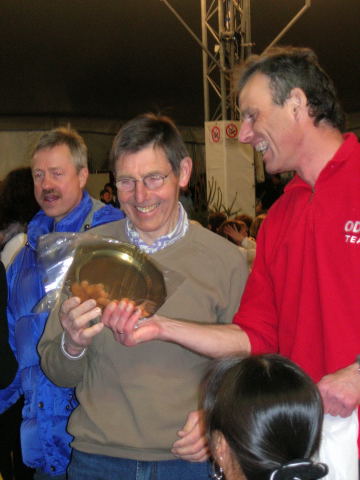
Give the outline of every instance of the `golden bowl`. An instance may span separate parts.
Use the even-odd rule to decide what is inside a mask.
[[[76,248],[74,260],[66,276],[65,283],[67,290],[84,301],[89,298],[94,298],[102,309],[111,301],[120,301],[127,298],[143,310],[144,317],[154,314],[166,299],[166,288],[163,274],[160,270],[148,256],[134,245],[117,242],[112,243],[105,239],[97,239],[83,243]]]

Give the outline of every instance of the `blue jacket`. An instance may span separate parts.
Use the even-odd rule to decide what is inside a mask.
[[[9,292],[8,305],[9,343],[16,356],[19,366],[15,380],[5,389],[0,391],[0,412],[7,410],[23,393],[25,398],[21,436],[23,458],[26,465],[53,475],[59,475],[65,473],[69,460],[71,449],[69,444],[73,438],[66,432],[68,418],[77,403],[73,389],[58,387],[45,377],[40,367],[40,360],[37,351],[37,345],[44,329],[48,314],[44,312],[38,314],[30,313],[45,293],[40,277],[36,261],[36,244],[39,236],[51,232],[76,232],[86,230],[91,227],[117,220],[124,217],[123,212],[110,206],[106,206],[98,201],[91,198],[85,191],[81,203],[57,224],[41,210],[34,217],[28,227],[28,241],[25,247],[21,250],[8,270],[8,288]]]

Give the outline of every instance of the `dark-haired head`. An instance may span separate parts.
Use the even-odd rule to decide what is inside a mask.
[[[231,357],[215,362],[205,381],[203,403],[208,434],[214,458],[224,469],[227,480],[242,478],[250,480],[282,480],[296,478],[301,480],[321,478],[327,473],[326,466],[314,463],[310,460],[319,448],[323,415],[322,401],[316,386],[302,370],[290,361],[278,355],[268,355],[242,357]]]
[[[208,221],[208,228],[212,231],[216,233],[217,233],[219,228],[227,218],[226,214],[222,212],[213,212],[209,214]]]
[[[13,223],[20,223],[24,228],[40,208],[35,198],[34,191],[34,187],[32,173],[30,167],[20,167],[9,172],[1,184],[0,191],[0,203],[1,207],[0,216],[0,231],[6,228]]]
[[[115,172],[115,165],[118,160],[125,155],[139,152],[149,146],[163,150],[170,164],[175,175],[179,175],[181,160],[189,155],[186,147],[180,133],[171,119],[165,116],[158,115],[151,113],[147,113],[136,117],[125,124],[119,131],[114,140],[110,157],[112,171]]]
[[[282,47],[277,47],[259,56],[253,56],[248,59],[240,79],[239,86],[240,91],[254,73],[261,73],[269,77],[273,103],[282,106],[289,97],[293,88],[301,88],[307,97],[309,115],[314,118],[314,125],[324,121],[343,132],[345,125],[345,115],[338,99],[333,82],[319,64],[316,54],[310,48]]]

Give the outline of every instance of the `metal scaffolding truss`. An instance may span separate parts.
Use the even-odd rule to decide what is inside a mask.
[[[239,111],[237,107],[236,94],[235,67],[243,62],[251,53],[250,0],[201,0],[202,30],[202,43],[206,47],[203,51],[203,80],[205,121],[216,120],[239,120]],[[210,57],[209,52],[213,52]]]
[[[201,0],[201,15],[202,39],[200,40],[174,8],[168,0],[160,0],[176,17],[200,46],[203,52],[203,77],[204,99],[204,121],[216,120],[239,119],[239,113],[236,103],[234,75],[233,70],[236,64],[244,60],[251,52],[250,0]]]
[[[201,41],[170,4],[168,0],[161,0],[178,19],[200,46],[203,53],[204,121],[229,120],[239,120],[240,114],[237,104],[236,91],[236,67],[241,65],[251,53],[251,23],[250,6],[251,0],[201,0],[201,15],[202,37]],[[311,5],[311,0],[304,0],[304,5],[266,48],[264,52],[277,43]]]

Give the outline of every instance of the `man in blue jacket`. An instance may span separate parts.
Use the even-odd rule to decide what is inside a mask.
[[[94,199],[84,190],[88,176],[87,159],[87,149],[83,140],[75,131],[65,128],[58,128],[43,134],[33,151],[31,158],[35,197],[41,208],[28,225],[27,242],[24,248],[19,252],[7,273],[9,295],[8,306],[9,342],[16,356],[19,366],[15,379],[8,387],[0,391],[0,412],[7,410],[23,393],[25,398],[21,436],[23,458],[25,463],[36,470],[34,478],[38,480],[61,480],[66,478],[66,472],[71,450],[69,444],[72,438],[66,431],[68,417],[77,403],[72,389],[58,387],[47,379],[40,368],[40,360],[36,348],[43,331],[48,316],[47,312],[33,313],[34,307],[45,294],[36,259],[36,247],[39,236],[52,232],[80,232],[95,226],[123,218],[123,212]]]

